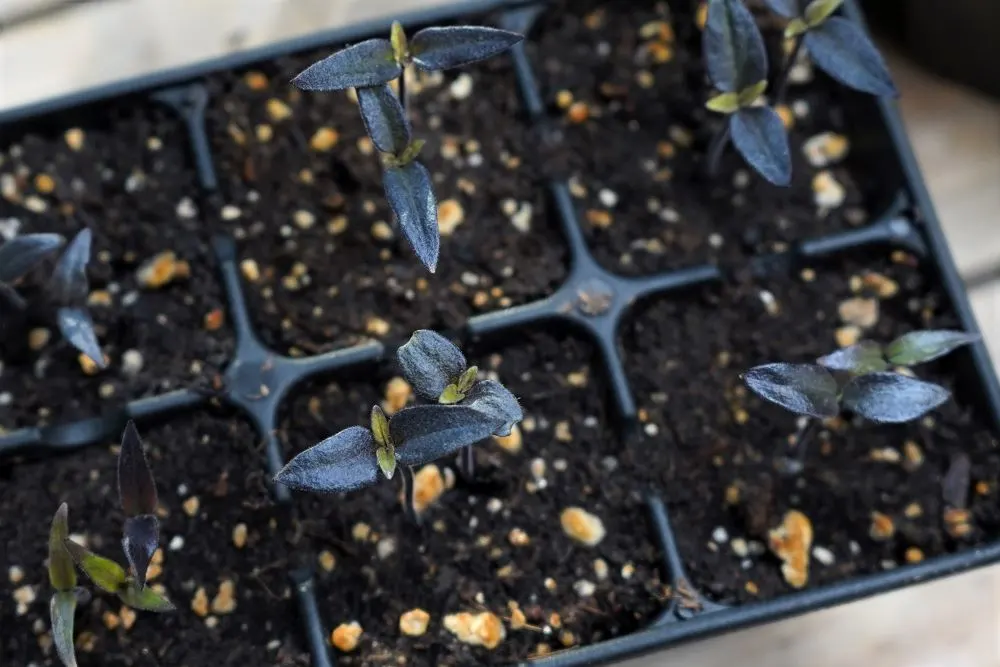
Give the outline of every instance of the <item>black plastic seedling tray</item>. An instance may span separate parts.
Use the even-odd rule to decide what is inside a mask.
[[[377,363],[388,355],[385,345],[374,342],[304,358],[288,358],[269,349],[254,331],[244,300],[234,241],[220,236],[214,242],[237,344],[219,391],[181,390],[130,402],[119,411],[70,423],[16,430],[0,436],[0,455],[45,456],[115,439],[128,420],[158,420],[177,412],[202,409],[213,399],[230,404],[248,416],[266,444],[267,466],[271,475],[283,465],[283,451],[276,435],[278,409],[293,387],[316,375],[338,374]],[[531,663],[567,667],[610,663],[691,640],[812,611],[1000,561],[1000,540],[968,551],[767,601],[730,608],[707,601],[688,582],[663,499],[670,489],[650,489],[645,499],[666,574],[675,595],[649,629],[536,660]],[[520,328],[544,322],[562,322],[587,335],[597,347],[624,438],[630,437],[636,424],[636,406],[622,362],[617,336],[623,315],[641,298],[667,295],[725,280],[724,270],[709,264],[643,277],[622,277],[603,268],[590,252],[578,223],[567,183],[556,181],[547,184],[571,258],[567,278],[551,295],[537,302],[470,318],[465,331],[451,332],[475,338],[509,334]],[[897,197],[879,219],[863,228],[802,242],[787,252],[753,258],[749,269],[761,273],[788,271],[810,260],[847,255],[874,246],[900,247],[924,258],[935,272],[963,329],[977,331],[977,326],[894,102],[874,101],[895,155],[888,157],[903,179]],[[17,134],[16,121],[29,121],[91,103],[128,95],[148,95],[176,110],[184,120],[201,186],[212,190],[217,183],[203,116],[209,96],[200,78],[209,74],[321,46],[355,41],[388,31],[388,19],[314,35],[177,69],[129,80],[0,113],[0,124],[7,139]],[[398,19],[410,27],[472,14],[498,11],[503,27],[527,33],[545,4],[491,0],[471,0]],[[297,568],[289,573],[295,587],[302,624],[316,667],[333,665],[325,624],[314,594],[312,572]],[[979,344],[961,352],[965,373],[963,394],[975,396],[1000,432],[1000,387],[984,345]],[[547,130],[543,104],[524,45],[517,46],[512,56],[525,110],[544,142]],[[864,22],[856,3],[848,0],[844,11],[853,21]],[[272,490],[278,503],[290,501],[289,490],[279,486]]]

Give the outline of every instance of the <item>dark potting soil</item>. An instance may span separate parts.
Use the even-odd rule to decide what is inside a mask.
[[[422,528],[413,527],[399,503],[399,480],[385,481],[367,491],[342,496],[296,494],[305,531],[336,555],[336,568],[318,582],[319,605],[331,627],[357,620],[365,632],[358,652],[338,655],[338,665],[382,665],[404,655],[408,665],[510,664],[543,651],[596,642],[647,626],[668,595],[641,492],[628,472],[640,464],[620,449],[612,424],[601,369],[592,365],[594,349],[576,339],[533,334],[517,345],[472,353],[469,358],[486,372],[497,373],[523,403],[523,448],[514,454],[489,441],[477,447],[476,456],[483,483],[470,486],[460,480],[424,513]],[[291,401],[284,422],[287,457],[352,424],[366,424],[371,406],[382,400],[387,371],[371,382],[309,386]],[[507,638],[492,652],[459,643],[443,627],[444,615],[467,611],[490,611],[509,622],[513,600],[525,615],[532,628],[507,630]],[[601,517],[608,534],[596,547],[586,547],[572,541],[560,527],[560,512],[575,505]],[[414,638],[399,633],[400,614],[420,607],[432,616],[427,634]],[[609,571],[606,581],[595,576],[594,561],[603,558]],[[594,594],[579,594],[580,580],[597,585]],[[517,528],[525,532],[529,544],[517,547]],[[439,468],[451,468],[452,461],[439,461]]]
[[[279,59],[248,72],[221,75],[208,80],[213,101],[208,118],[221,186],[210,224],[237,236],[242,259],[255,262],[260,275],[247,289],[256,323],[266,342],[283,352],[311,353],[353,343],[364,337],[405,336],[416,328],[459,328],[468,316],[536,299],[552,291],[566,273],[565,247],[550,217],[509,59],[505,56],[461,70],[423,77],[408,85],[414,136],[427,140],[420,158],[433,174],[442,236],[438,271],[430,275],[415,257],[393,222],[385,200],[378,158],[364,132],[356,103],[344,92],[303,94],[287,83],[297,73],[332,50],[326,49],[301,56]]]
[[[627,274],[644,274],[711,261],[738,261],[750,254],[784,249],[789,244],[867,222],[870,212],[861,204],[880,206],[886,202],[864,202],[859,184],[874,172],[866,161],[849,154],[846,161],[826,168],[844,189],[842,205],[824,212],[817,204],[813,180],[820,171],[804,158],[803,143],[821,132],[843,133],[853,143],[858,123],[851,125],[847,104],[852,97],[824,78],[790,88],[789,107],[797,110],[789,136],[794,178],[789,188],[776,188],[752,171],[730,145],[716,180],[706,179],[704,158],[709,141],[724,118],[703,108],[711,93],[702,62],[701,35],[692,13],[698,2],[669,3],[648,1],[628,2],[558,1],[541,16],[528,42],[554,137],[547,149],[547,171],[568,178],[577,203],[578,218],[596,258],[609,270]],[[777,72],[779,60],[777,33],[770,31],[772,70]]]
[[[26,134],[0,148],[0,175],[3,185],[0,213],[4,234],[54,232],[69,238],[85,226],[93,231],[92,257],[88,272],[92,292],[90,310],[110,369],[92,376],[86,375],[77,359],[78,353],[62,340],[44,290],[54,259],[26,277],[18,289],[29,305],[25,312],[4,311],[0,339],[0,424],[7,428],[88,417],[122,404],[128,400],[200,383],[208,368],[223,366],[232,346],[229,328],[207,331],[202,322],[209,313],[224,306],[215,263],[204,242],[203,223],[195,212],[198,189],[186,155],[187,139],[182,126],[167,110],[131,100],[32,125]],[[135,273],[144,262],[167,250],[190,267],[190,278],[178,279],[158,289],[143,288]],[[126,351],[138,351],[141,368],[126,363]],[[48,342],[34,348],[31,341],[48,337]]]
[[[807,450],[804,472],[798,477],[777,472],[776,458],[795,452],[788,439],[796,433],[796,417],[757,398],[742,385],[739,374],[754,365],[776,361],[809,362],[838,348],[834,332],[841,326],[838,305],[859,295],[850,286],[872,272],[898,283],[899,294],[879,301],[878,322],[862,335],[883,343],[913,329],[954,328],[957,323],[934,277],[924,272],[910,255],[857,252],[850,258],[804,267],[806,274],[756,280],[650,304],[625,331],[624,341],[630,377],[646,421],[646,448],[669,452],[669,458],[649,467],[665,494],[684,557],[696,587],[717,600],[742,602],[785,595],[793,590],[783,581],[777,557],[764,552],[769,529],[779,526],[787,509],[800,509],[812,522],[815,538],[808,583],[810,587],[903,565],[916,559],[969,548],[1000,534],[997,494],[1000,477],[1000,444],[989,428],[973,387],[913,424],[880,426],[854,419],[829,421]],[[945,528],[942,480],[957,455],[964,453],[971,461],[971,476],[959,485],[968,493],[971,530],[966,538],[954,539]],[[961,352],[913,369],[919,377],[952,388],[965,371]],[[896,527],[892,538],[876,541],[869,535],[873,511],[888,515]]]
[[[248,424],[230,414],[201,413],[142,429],[147,455],[157,481],[161,510],[162,573],[151,582],[162,585],[178,610],[161,615],[141,611],[130,629],[114,623],[125,619],[118,598],[96,593],[90,603],[79,608],[75,622],[80,667],[122,667],[140,664],[290,666],[308,665],[287,573],[294,530],[270,500],[258,438]],[[0,612],[0,657],[5,665],[59,665],[49,645],[48,624],[47,538],[52,516],[62,501],[68,503],[70,533],[86,539],[91,549],[124,564],[120,544],[123,515],[119,508],[116,487],[117,446],[106,443],[53,460],[14,463],[0,468],[0,567],[3,573]],[[207,610],[212,620],[197,613],[192,606],[202,588],[211,606],[225,581],[232,582],[236,606],[229,614]],[[241,523],[248,529],[244,548],[234,546],[233,531]],[[28,594],[34,600],[18,611],[13,600]],[[96,590],[81,574],[80,585]],[[24,578],[12,580],[15,566]]]

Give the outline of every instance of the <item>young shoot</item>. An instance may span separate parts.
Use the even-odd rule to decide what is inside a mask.
[[[18,309],[23,309],[25,305],[23,300],[17,293],[13,285],[47,257],[51,255],[63,245],[65,239],[59,234],[42,233],[18,236],[0,246],[0,300]]]
[[[50,583],[55,592],[50,601],[50,614],[53,642],[59,657],[65,667],[76,667],[76,661],[73,630],[75,612],[78,601],[85,599],[83,590],[77,587],[77,578],[73,560],[65,545],[69,535],[68,528],[68,506],[64,502],[55,513],[50,529],[48,567]]]
[[[159,532],[158,520],[155,514],[158,502],[158,498],[154,479],[144,454],[141,440],[133,421],[128,421],[123,436],[118,461],[117,478],[120,503],[126,516],[123,532],[122,547],[139,590],[145,587],[146,573],[152,557],[158,546]]]
[[[789,20],[785,30],[785,38],[795,40],[787,65],[777,86],[779,91],[778,102],[782,101],[786,88],[789,71],[803,47],[815,64],[834,79],[851,88],[877,96],[895,97],[898,93],[884,60],[863,30],[857,25],[846,18],[834,15],[844,0],[764,0],[772,11]]]
[[[92,319],[86,307],[86,302],[89,292],[89,286],[86,269],[90,259],[91,251],[92,231],[88,228],[84,228],[74,237],[57,263],[50,281],[50,290],[57,309],[56,316],[59,329],[65,339],[75,348],[93,361],[98,368],[105,369],[104,357],[97,339]]]
[[[752,368],[742,376],[749,388],[762,398],[811,420],[799,435],[796,445],[799,457],[803,457],[807,437],[818,420],[835,417],[845,410],[876,423],[905,423],[919,418],[946,402],[950,396],[949,390],[939,385],[914,378],[891,369],[909,368],[939,358],[962,346],[977,341],[980,336],[959,331],[929,330],[908,333],[884,346],[872,341],[863,341],[819,358],[815,364],[770,363]]]
[[[389,39],[379,38],[367,40],[341,50],[313,64],[295,77],[292,83],[304,91],[331,91],[356,88],[359,107],[367,133],[380,153],[386,197],[398,224],[420,261],[433,273],[436,269],[440,245],[436,200],[429,171],[417,160],[424,141],[412,138],[406,111],[406,69],[411,66],[423,71],[442,70],[466,65],[498,55],[523,40],[522,35],[494,28],[471,26],[431,27],[419,31],[409,40],[400,23],[393,22]],[[398,79],[399,96],[395,94],[388,83]]]
[[[784,187],[790,183],[792,165],[786,130],[777,112],[765,103],[764,94],[767,88],[768,64],[764,41],[753,15],[741,0],[709,0],[703,40],[703,52],[710,80],[720,92],[706,102],[707,109],[728,115],[728,122],[722,126],[710,144],[706,171],[713,177],[718,173],[723,152],[730,139],[749,165],[771,183]]]

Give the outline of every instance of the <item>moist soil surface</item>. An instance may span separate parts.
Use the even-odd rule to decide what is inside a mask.
[[[443,460],[437,466],[446,489],[414,527],[399,507],[399,479],[342,498],[296,494],[292,516],[281,516],[268,495],[258,435],[232,415],[198,412],[143,430],[164,507],[162,583],[179,608],[162,618],[141,612],[133,628],[110,628],[121,605],[101,596],[77,615],[81,665],[306,665],[309,660],[285,573],[303,559],[316,568],[321,617],[329,628],[356,621],[365,629],[358,650],[337,657],[344,664],[501,664],[629,633],[648,624],[670,597],[640,493],[652,486],[663,492],[693,585],[713,599],[734,604],[792,593],[765,542],[790,508],[810,518],[815,536],[807,586],[819,585],[974,546],[1000,533],[997,493],[1000,455],[972,386],[917,424],[884,427],[840,419],[823,425],[798,477],[779,473],[773,465],[796,430],[795,418],[747,394],[738,373],[769,361],[807,361],[836,348],[840,306],[867,272],[878,272],[898,286],[880,296],[878,320],[861,334],[883,342],[915,328],[954,327],[957,322],[932,273],[911,256],[861,254],[754,280],[738,275],[715,287],[652,299],[622,323],[622,343],[645,435],[625,441],[618,436],[602,371],[589,344],[555,331],[525,333],[465,350],[486,374],[497,373],[524,404],[523,445],[515,454],[490,441],[475,450],[482,478],[468,484]],[[213,194],[199,191],[181,124],[163,109],[132,101],[34,125],[0,153],[2,233],[95,230],[91,307],[111,369],[89,377],[52,327],[42,288],[48,267],[18,285],[30,308],[3,325],[0,424],[6,429],[91,415],[137,397],[206,384],[231,353],[231,332],[205,316],[225,307],[209,242],[220,231],[236,237],[250,312],[263,338],[281,354],[310,354],[376,337],[395,344],[416,328],[460,329],[466,318],[550,294],[567,272],[567,251],[544,193],[547,176],[567,177],[593,254],[609,269],[634,275],[712,261],[731,263],[868,221],[892,195],[896,171],[868,179],[873,162],[860,145],[828,170],[845,189],[840,204],[820,211],[802,142],[822,131],[843,132],[854,142],[853,102],[823,81],[792,87],[794,182],[786,191],[762,183],[730,150],[714,183],[703,178],[703,151],[719,120],[708,116],[697,25],[687,8],[667,16],[664,3],[566,3],[544,14],[528,45],[549,113],[541,135],[527,126],[508,58],[410,82],[414,134],[428,140],[421,156],[435,176],[443,235],[438,273],[427,274],[389,223],[378,167],[349,94],[299,94],[286,81],[330,49],[209,77],[208,129],[220,186]],[[51,461],[6,461],[0,469],[0,562],[3,567],[0,655],[12,664],[55,664],[47,638],[46,534],[58,503],[69,502],[71,529],[116,558],[122,518],[115,499],[113,443],[103,443]],[[364,423],[394,373],[389,365],[302,386],[282,408],[281,435],[287,457],[351,424]],[[508,637],[493,651],[462,644],[442,627],[446,613],[490,611],[505,620]],[[584,547],[563,534],[558,515],[572,505],[601,517],[608,535],[595,547]],[[163,250],[188,263],[190,272],[156,288],[138,284],[137,267]],[[918,375],[953,388],[970,368],[963,352],[917,369]],[[233,581],[237,604],[230,613],[197,613],[200,587],[211,604],[224,581]],[[399,631],[400,614],[419,606],[432,617],[426,635],[408,638]],[[876,541],[869,535],[874,510],[892,520],[893,536]],[[966,529],[942,521],[956,497],[969,513]],[[968,479],[946,474],[963,451],[971,463]],[[29,330],[49,327],[50,341],[32,350]],[[128,349],[142,353],[141,370],[124,364]],[[239,549],[231,536],[245,522],[248,541]],[[196,495],[200,506],[189,516],[183,504]],[[511,628],[518,608],[528,626]]]

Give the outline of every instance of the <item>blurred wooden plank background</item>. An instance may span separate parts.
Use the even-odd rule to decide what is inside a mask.
[[[75,7],[0,31],[0,110],[44,98],[151,71],[173,67],[323,29],[439,4],[439,0],[109,0],[77,3]],[[807,616],[682,647],[627,663],[631,667],[671,663],[707,667],[747,664],[774,667],[830,667],[861,664],[882,667],[997,667],[1000,663],[1000,566]],[[903,95],[900,105],[961,271],[970,274],[1000,264],[1000,104],[924,74],[900,57],[890,59]],[[1000,361],[1000,280],[975,289],[973,303],[996,360]],[[29,7],[54,0],[0,0],[0,23]]]

